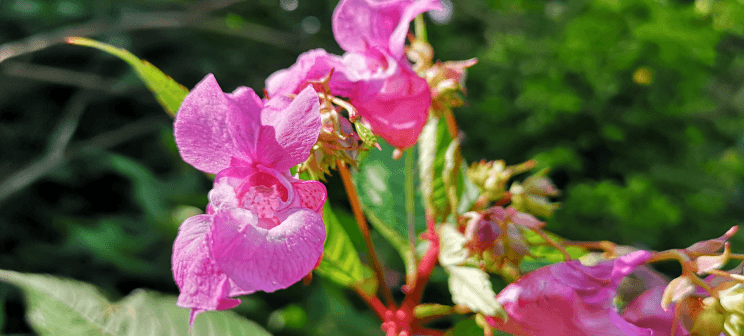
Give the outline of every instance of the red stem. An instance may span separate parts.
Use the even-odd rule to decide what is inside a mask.
[[[343,161],[337,159],[337,169],[341,175],[344,186],[356,220],[362,234],[371,259],[378,283],[378,285],[388,305],[394,304],[394,300],[391,292],[385,281],[385,277],[383,269],[377,257],[371,238],[370,231],[363,213],[360,201],[348,169]]]
[[[439,245],[439,238],[435,228],[435,222],[433,217],[427,210],[427,228],[426,237],[431,243],[428,249],[418,265],[416,280],[414,284],[414,288],[409,291],[404,300],[401,306],[401,309],[412,314],[414,307],[420,303],[424,289],[432,272],[438,261]]]
[[[387,309],[381,302],[378,297],[370,295],[365,292],[359,287],[355,287],[354,289],[357,294],[361,297],[374,312],[381,321],[385,321],[385,313]]]

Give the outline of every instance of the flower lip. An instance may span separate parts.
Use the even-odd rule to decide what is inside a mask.
[[[245,201],[244,199],[246,195],[251,189],[258,190],[262,193],[267,193],[268,191],[273,189],[276,195],[280,198],[282,202],[287,202],[289,195],[287,187],[283,185],[283,183],[272,174],[260,171],[247,177],[236,191],[238,199]]]

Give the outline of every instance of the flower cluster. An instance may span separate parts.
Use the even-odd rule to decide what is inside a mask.
[[[439,7],[438,0],[415,1],[403,0],[380,2],[369,0],[343,0],[336,8],[333,19],[333,30],[337,41],[347,53],[342,56],[332,55],[321,49],[305,52],[291,68],[278,71],[267,79],[264,99],[259,98],[252,89],[241,87],[231,93],[224,93],[212,75],[205,77],[186,97],[177,114],[174,128],[176,141],[183,160],[202,171],[216,175],[206,214],[191,217],[182,224],[174,244],[172,263],[174,277],[181,291],[177,305],[191,309],[191,324],[202,311],[230,309],[241,301],[232,297],[260,291],[270,292],[288,287],[303,278],[319,264],[326,235],[321,212],[327,195],[324,185],[315,181],[304,181],[290,175],[290,168],[298,166],[315,178],[321,178],[339,161],[355,165],[358,151],[365,149],[358,143],[370,137],[369,130],[399,149],[414,145],[427,119],[432,98],[427,80],[415,73],[405,56],[404,45],[410,22],[421,13]],[[357,133],[352,128],[352,122],[357,124]]]
[[[462,105],[465,71],[477,61],[433,62],[433,48],[424,40],[408,35],[409,25],[420,14],[440,7],[439,0],[341,0],[333,15],[333,34],[345,54],[339,57],[319,48],[301,54],[293,66],[273,73],[266,81],[265,97],[259,98],[251,88],[242,87],[225,94],[211,74],[206,77],[186,96],[175,118],[175,139],[183,160],[205,173],[216,174],[205,213],[187,219],[181,226],[173,247],[173,276],[181,291],[177,305],[191,309],[191,324],[201,311],[230,309],[241,302],[234,297],[259,291],[272,292],[297,283],[321,263],[326,236],[323,214],[327,188],[318,181],[335,168],[341,171],[382,292],[388,290],[386,306],[375,296],[356,289],[384,322],[382,328],[387,334],[438,333],[424,326],[426,309],[417,309],[427,280],[438,261],[450,275],[450,289],[456,306],[447,312],[476,313],[486,331],[493,328],[517,335],[719,335],[740,335],[744,330],[744,277],[741,266],[729,271],[719,270],[733,257],[728,243],[736,228],[719,238],[701,242],[685,249],[656,252],[619,247],[609,242],[569,242],[544,231],[545,220],[560,206],[549,199],[560,194],[544,169],[506,188],[510,179],[537,166],[533,160],[509,167],[503,161],[481,162],[471,165],[460,181],[459,136],[451,109]],[[445,119],[451,142],[445,153],[433,159],[436,148],[429,148],[429,172],[434,170],[432,161],[444,161],[441,182],[446,188],[447,216],[438,214],[427,200],[427,249],[407,279],[404,301],[398,308],[386,286],[357,197],[345,165],[356,166],[361,152],[377,145],[377,135],[400,151],[416,144],[425,125],[438,128],[439,119]],[[671,282],[651,270],[648,263],[671,259],[679,261],[684,271]],[[477,194],[461,211],[459,188],[466,178]],[[513,282],[496,295],[490,285],[488,272]],[[544,249],[553,249],[560,259],[541,264]],[[303,180],[289,172],[293,167],[315,180]],[[580,248],[584,259],[572,259],[571,248]],[[414,225],[409,225],[411,251],[415,245]],[[408,255],[405,262],[417,262],[416,256]],[[524,267],[526,261],[545,267]],[[604,254],[591,254],[589,250],[602,250]]]

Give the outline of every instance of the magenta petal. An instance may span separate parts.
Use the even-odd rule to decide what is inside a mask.
[[[405,40],[411,21],[418,15],[432,9],[441,9],[440,0],[389,0],[385,1],[367,0],[342,0],[335,9],[332,20],[332,27],[335,39],[343,49],[350,52],[365,53],[367,49],[374,48],[388,52],[398,60],[403,56]]]
[[[635,268],[643,264],[651,257],[651,253],[647,251],[639,250],[620,257],[614,260],[603,262],[592,267],[583,266],[579,261],[573,261],[555,264],[550,267],[552,273],[557,281],[568,287],[573,288],[585,301],[593,303],[608,302],[615,296],[617,288],[622,278],[633,272]]]
[[[231,209],[216,213],[212,230],[213,238],[212,247],[217,263],[237,285],[246,290],[272,292],[276,290],[286,288],[300,280],[312,270],[322,253],[326,233],[322,218],[315,212],[305,209],[291,209],[279,214],[281,224],[269,230],[257,227],[258,219],[252,212],[242,209]]]
[[[257,149],[257,159],[266,166],[281,171],[286,171],[290,168],[305,161],[308,157],[319,136],[321,127],[319,99],[315,90],[310,86],[301,91],[285,108],[279,109],[275,107],[284,107],[286,98],[278,97],[272,98],[261,114],[261,129],[259,139],[261,145]],[[279,106],[269,105],[276,99],[280,100]]]
[[[646,291],[631,301],[623,310],[621,316],[625,320],[638,326],[648,328],[654,331],[654,336],[671,336],[671,331],[674,319],[674,303],[671,304],[669,309],[665,311],[661,306],[662,298],[665,286],[657,286]],[[680,336],[685,336],[689,334],[679,320],[677,326],[675,335]]]
[[[199,215],[188,218],[179,229],[179,233],[175,240],[173,250],[172,263],[174,278],[181,292],[178,298],[177,305],[186,308],[192,308],[192,321],[203,310],[218,310],[229,309],[238,305],[241,300],[229,298],[231,291],[240,291],[247,294],[247,291],[236,288],[232,290],[230,281],[211,258],[208,244],[209,238],[209,230],[212,219],[212,215]]]
[[[399,72],[387,78],[381,91],[373,97],[352,97],[351,102],[358,110],[359,114],[367,120],[371,126],[374,133],[380,136],[393,146],[400,148],[407,148],[415,144],[427,120],[431,99],[430,91],[427,82],[412,71],[408,65],[398,64]]]
[[[507,312],[509,319],[505,322],[497,318],[488,318],[488,322],[497,329],[517,335],[541,336],[606,335],[638,335],[649,336],[653,334],[651,330],[624,320],[614,309],[612,302],[616,289],[623,277],[650,258],[650,253],[646,251],[638,251],[612,261],[589,267],[575,262],[559,263],[536,270],[509,285],[497,295],[497,299]]]
[[[292,183],[296,193],[295,204],[300,207],[306,208],[318,212],[320,211],[325,203],[327,196],[327,191],[325,185],[317,181],[303,181],[301,180],[296,182]]]
[[[282,96],[286,96],[292,94],[297,94],[309,84],[308,81],[319,81],[326,77],[333,68],[333,72],[329,85],[332,95],[348,97],[355,88],[355,82],[349,79],[346,73],[346,68],[340,56],[329,54],[324,49],[315,49],[304,53],[299,56],[296,63],[289,68],[275,72],[266,79],[266,90],[269,97]]]
[[[239,151],[228,128],[228,119],[232,114],[241,113],[242,108],[251,108],[245,105],[239,106],[238,101],[242,104],[251,100],[244,97],[250,94],[246,90],[235,94],[237,100],[234,100],[223,92],[213,75],[209,74],[191,90],[184,100],[176,116],[174,127],[175,139],[183,160],[200,170],[214,174],[229,166],[230,161],[233,156],[241,156]],[[258,126],[258,120],[243,127],[249,127],[253,125]]]

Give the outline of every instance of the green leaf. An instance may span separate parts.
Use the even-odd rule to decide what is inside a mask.
[[[350,287],[361,284],[364,280],[364,271],[365,267],[361,262],[357,252],[351,240],[331,208],[330,204],[327,201],[323,210],[323,220],[325,224],[327,232],[327,236],[324,248],[323,257],[319,266],[317,269],[318,273],[342,286]]]
[[[427,183],[431,183],[431,190],[430,201],[434,211],[438,215],[447,215],[444,213],[447,202],[447,197],[442,176],[446,160],[445,156],[449,145],[452,140],[447,129],[446,121],[442,118],[436,118],[432,117],[427,124],[421,138],[419,140],[419,148],[422,153],[419,159],[419,164],[424,170],[421,174],[422,183],[424,183],[424,187],[429,187]]]
[[[434,161],[436,160],[439,118],[431,116],[420,134],[418,142],[419,164],[419,173],[423,198],[425,206],[434,210],[436,208],[433,196],[434,192]]]
[[[382,151],[372,150],[365,162],[360,167],[360,171],[353,176],[365,213],[371,224],[378,232],[396,248],[405,263],[407,274],[411,274],[415,270],[414,253],[410,248],[408,242],[407,218],[405,188],[405,165],[404,160],[395,160],[391,158],[392,147],[385,143],[380,143]],[[422,205],[420,190],[416,189],[415,211],[416,236],[426,229],[425,212]]]
[[[478,197],[479,191],[466,177],[468,163],[460,158],[459,140],[451,137],[447,128],[446,121],[442,118],[431,117],[422,132],[418,143],[420,176],[425,205],[431,207],[436,217],[444,219],[455,210],[459,213],[467,212],[472,204]],[[449,188],[445,187],[445,175],[449,180]],[[453,161],[455,157],[459,158],[459,165]]]
[[[46,275],[26,274],[10,271],[0,270],[0,280],[8,282],[21,288],[25,294],[27,305],[27,317],[30,325],[39,335],[110,335],[114,336],[163,335],[189,335],[189,310],[176,306],[176,297],[150,291],[136,290],[126,297],[116,303],[110,303],[96,286],[73,280]],[[191,335],[271,335],[257,324],[229,311],[203,313],[196,319]]]
[[[440,230],[440,239],[441,249],[439,255],[440,264],[445,268],[450,275],[448,283],[453,302],[469,308],[474,312],[481,312],[490,316],[498,316],[503,319],[507,319],[507,313],[496,299],[496,294],[493,290],[488,274],[479,268],[464,266],[459,266],[467,260],[469,253],[464,247],[466,239],[452,224],[443,224]]]
[[[185,97],[189,93],[188,89],[171,78],[147,61],[141,60],[128,51],[97,41],[80,37],[71,37],[66,40],[71,44],[92,47],[108,53],[118,57],[131,65],[137,74],[145,83],[149,90],[153,92],[155,96],[164,108],[170,115],[175,116],[177,111]]]
[[[458,184],[462,184],[463,175],[459,174],[460,165],[463,161],[460,154],[459,141],[458,139],[453,139],[448,146],[445,152],[445,162],[442,174],[442,180],[444,184],[444,188],[446,193],[446,197],[449,204],[450,209],[457,210],[460,198],[458,192]],[[459,215],[456,212],[452,214],[456,217]]]
[[[540,245],[530,247],[530,256],[525,256],[520,263],[520,269],[526,272],[529,272],[545,266],[564,261],[564,257],[561,252],[549,246]],[[543,243],[544,239],[534,232],[529,230],[523,230],[522,233],[529,244],[533,245]],[[573,246],[569,246],[565,249],[573,259],[577,259],[588,253],[588,251],[581,247]],[[557,242],[563,241],[564,239],[558,236],[548,232],[545,232],[550,238]]]

